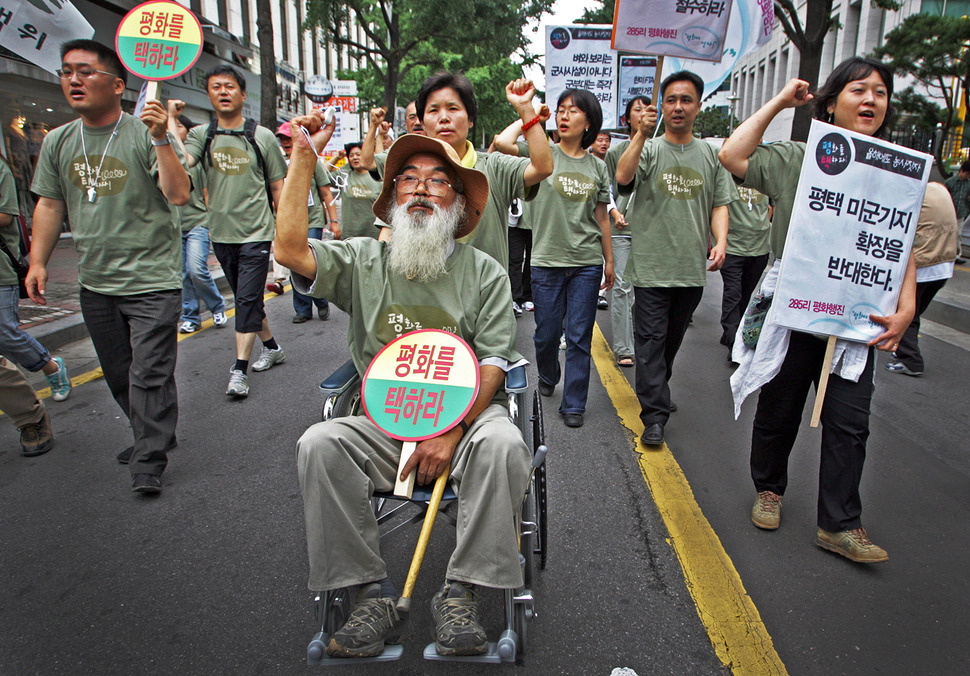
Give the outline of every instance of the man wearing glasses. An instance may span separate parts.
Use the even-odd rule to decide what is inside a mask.
[[[350,315],[349,348],[359,374],[385,345],[411,328],[438,328],[460,335],[473,349],[481,364],[481,390],[464,420],[446,434],[421,442],[403,470],[404,477],[415,471],[417,484],[433,484],[440,474],[449,472],[458,497],[457,546],[451,558],[443,586],[432,601],[437,651],[443,655],[477,655],[487,650],[487,639],[479,620],[476,585],[508,589],[523,584],[514,521],[530,476],[529,452],[497,395],[506,370],[523,360],[514,348],[515,329],[507,271],[491,256],[454,240],[473,233],[489,198],[488,180],[483,172],[463,166],[454,148],[437,140],[409,133],[394,143],[387,156],[382,190],[373,211],[393,227],[388,243],[365,238],[323,243],[307,239],[307,197],[316,156],[308,138],[294,127],[294,146],[278,215],[275,250],[280,262],[292,270],[294,286],[309,295],[325,296]],[[358,598],[347,624],[332,636],[326,652],[338,657],[364,657],[378,655],[387,643],[402,642],[409,631],[393,609],[396,595],[380,553],[377,521],[369,506],[370,490],[393,490],[402,445],[379,430],[368,418],[356,415],[310,426],[298,443],[298,472],[304,499],[310,570],[309,587],[315,591],[355,585]],[[315,148],[322,149],[333,132],[333,125],[321,129],[322,118],[317,114],[294,120],[312,132]]]
[[[181,237],[172,220],[169,206],[187,203],[192,185],[167,137],[167,111],[157,100],[147,102],[139,120],[121,110],[121,101],[128,76],[115,51],[93,40],[71,40],[61,46],[62,67],[58,72],[65,98],[81,118],[51,131],[43,141],[31,189],[39,198],[33,216],[33,243],[26,285],[32,301],[46,305],[47,263],[57,242],[65,215],[70,224],[78,256],[81,311],[112,395],[130,421],[135,443],[117,456],[120,463],[129,464],[134,492],[155,493],[161,489],[160,476],[167,464],[167,451],[175,446],[178,411],[175,380],[177,322],[181,307]]]

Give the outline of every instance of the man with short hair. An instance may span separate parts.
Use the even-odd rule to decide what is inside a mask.
[[[173,221],[169,205],[183,205],[189,200],[191,182],[169,140],[167,110],[156,100],[146,102],[139,121],[121,109],[128,74],[114,50],[92,40],[70,40],[61,46],[62,66],[59,73],[63,94],[80,118],[51,131],[43,141],[31,189],[39,198],[34,212],[31,265],[25,282],[30,296],[37,304],[46,305],[47,265],[67,215],[78,254],[78,277],[82,314],[111,393],[131,423],[134,445],[118,455],[119,462],[129,465],[133,492],[155,493],[161,490],[160,476],[167,465],[167,452],[175,446],[178,409],[175,375],[178,318],[181,306],[181,236]]]
[[[393,226],[389,243],[362,238],[324,244],[306,240],[306,201],[315,150],[301,132],[297,137],[281,204],[275,244],[277,255],[294,272],[293,285],[313,295],[325,295],[350,315],[350,352],[360,374],[383,347],[403,332],[401,316],[410,324],[455,332],[471,346],[480,363],[480,391],[460,425],[439,436],[420,442],[401,473],[402,479],[415,471],[417,484],[428,485],[448,471],[458,499],[457,546],[451,558],[444,585],[432,601],[437,651],[443,655],[479,655],[487,650],[487,638],[479,620],[475,585],[510,589],[523,584],[515,522],[530,478],[530,452],[510,419],[500,390],[506,370],[523,361],[514,348],[515,329],[507,271],[492,258],[455,240],[473,232],[488,199],[488,183],[483,173],[463,166],[455,150],[439,141],[412,134],[399,139],[386,157],[386,175],[374,211]],[[378,655],[389,642],[402,642],[407,631],[394,609],[396,595],[380,552],[378,526],[369,502],[373,492],[393,490],[402,446],[362,415],[312,425],[298,442],[298,471],[303,494],[312,591],[356,586],[358,599],[347,623],[332,635],[326,650],[331,656],[364,657]],[[334,126],[319,131],[323,118],[318,114],[294,120],[312,131],[315,148],[323,148]]]
[[[372,209],[381,188],[381,183],[373,177],[369,171],[363,168],[361,160],[361,142],[346,144],[347,164],[339,173],[343,187],[341,192],[342,230],[344,240],[353,237],[366,237],[377,238],[380,228],[375,222],[375,217]]]
[[[961,165],[958,173],[947,179],[944,183],[953,200],[956,210],[958,221],[961,227],[960,238],[962,249],[962,255],[958,255],[956,263],[961,265],[966,263],[965,257],[970,249],[970,223],[967,222],[967,218],[970,213],[970,160],[966,160]]]
[[[405,125],[406,133],[424,134],[424,127],[421,120],[416,111],[416,101],[411,101],[407,104],[405,118]]]
[[[669,386],[673,363],[693,313],[700,300],[706,280],[705,259],[710,261],[706,271],[717,271],[724,261],[728,229],[728,205],[738,197],[729,173],[718,162],[716,148],[693,137],[693,125],[700,108],[704,80],[687,70],[668,75],[661,85],[660,94],[665,124],[664,136],[647,141],[658,120],[655,106],[648,106],[648,112],[640,117],[640,126],[617,162],[615,175],[620,194],[634,193],[625,213],[632,237],[630,257],[624,275],[634,288],[635,383],[645,429],[641,440],[648,445],[662,445],[665,425],[673,409]],[[707,255],[711,234],[716,243]]]
[[[601,131],[597,136],[593,143],[589,148],[589,152],[601,160],[605,160],[606,156],[611,144],[611,135],[607,132]]]
[[[216,65],[204,74],[206,89],[217,120],[192,129],[185,144],[188,167],[201,164],[208,196],[210,236],[214,251],[235,296],[235,330],[236,360],[231,369],[226,395],[237,399],[247,397],[250,390],[248,375],[250,357],[257,335],[262,343],[259,357],[252,365],[252,371],[264,371],[285,360],[285,354],[274,338],[263,306],[263,289],[268,274],[270,248],[275,226],[273,209],[278,200],[286,170],[286,163],[272,131],[247,120],[242,112],[246,96],[246,80],[239,71],[229,65]]]

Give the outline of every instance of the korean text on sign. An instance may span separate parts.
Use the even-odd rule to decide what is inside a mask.
[[[159,39],[166,39],[179,40],[184,26],[184,16],[178,13],[171,13],[164,11],[143,11],[139,19],[139,33],[146,37],[150,36]]]
[[[178,63],[178,46],[165,45],[160,43],[148,42],[140,42],[135,45],[134,58],[144,66],[150,65],[160,69],[163,65],[174,71]]]
[[[389,388],[386,395],[384,412],[389,415],[393,415],[395,424],[399,422],[402,416],[405,421],[410,420],[415,426],[419,419],[431,420],[434,427],[438,426],[439,416],[443,409],[444,390],[434,391],[413,387],[402,386]]]
[[[30,23],[24,23],[18,27],[18,32],[20,40],[28,40],[29,42],[26,46],[35,50],[40,50],[47,39],[47,33]],[[0,34],[9,25],[13,16],[13,12],[5,6],[0,5]],[[14,26],[18,25],[15,22]]]
[[[455,348],[450,346],[402,344],[396,359],[395,375],[400,378],[404,378],[410,375],[422,376],[426,380],[448,381],[451,370],[454,365]]]

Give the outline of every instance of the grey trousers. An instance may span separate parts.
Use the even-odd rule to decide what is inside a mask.
[[[175,372],[177,349],[177,323],[181,309],[181,289],[111,297],[81,287],[80,302],[83,317],[100,362],[103,373],[112,395],[130,422],[134,439],[134,449],[129,465],[132,475],[139,473],[161,475],[167,464],[167,451],[175,447],[178,412]]]
[[[19,428],[32,423],[39,423],[44,417],[45,408],[24,376],[17,367],[0,355],[0,410],[6,413],[15,427]]]
[[[387,576],[387,568],[381,556],[378,525],[370,501],[374,491],[392,491],[403,443],[390,438],[362,415],[315,424],[306,431],[297,444],[299,481],[303,495],[309,560],[309,588],[315,592],[377,581]],[[493,404],[478,416],[456,448],[451,467],[451,483],[457,495],[457,544],[448,566],[447,579],[500,588],[513,588],[524,584],[518,554],[517,519],[530,476],[531,462],[529,450],[504,407]]]

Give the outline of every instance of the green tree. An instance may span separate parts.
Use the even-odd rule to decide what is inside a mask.
[[[728,112],[719,107],[712,106],[701,111],[696,117],[693,130],[694,135],[701,138],[714,137],[727,138],[733,129],[739,123],[736,117],[732,126],[731,118]]]
[[[932,101],[920,101],[920,96],[911,88],[900,93],[896,99],[901,108],[918,117],[924,125],[932,124],[934,119],[942,126],[941,140],[936,145],[934,152],[938,168],[946,178],[950,175],[948,162],[944,162],[945,142],[951,129],[960,122],[958,115],[959,102],[954,94],[955,85],[961,85],[964,105],[969,102],[967,89],[970,84],[970,54],[966,51],[970,40],[970,19],[922,14],[916,14],[909,17],[898,27],[886,35],[883,45],[875,50],[876,57],[885,60],[898,74],[907,73],[925,88]]]
[[[330,42],[340,47],[346,47],[351,56],[363,60],[369,72],[352,74],[360,84],[370,87],[380,81],[383,91],[382,102],[390,111],[397,105],[399,88],[416,68],[436,69],[445,67],[446,55],[461,54],[462,67],[469,69],[493,65],[517,52],[526,59],[528,41],[524,29],[528,21],[551,9],[553,0],[468,0],[459,4],[446,0],[307,0],[307,26],[320,28]],[[359,40],[347,30],[351,16],[368,40]]]
[[[615,8],[615,0],[605,0],[601,2],[598,1],[595,3],[602,6],[595,8],[587,8],[584,13],[576,22],[582,24],[613,24]]]

